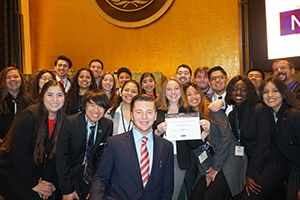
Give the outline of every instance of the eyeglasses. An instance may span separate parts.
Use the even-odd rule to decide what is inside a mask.
[[[251,78],[260,78],[263,77],[259,74],[249,74],[248,77]]]
[[[227,77],[224,75],[218,75],[220,76],[215,76],[210,78],[211,81],[216,81],[217,79],[222,80],[223,80]]]

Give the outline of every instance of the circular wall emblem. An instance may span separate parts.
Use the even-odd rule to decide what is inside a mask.
[[[163,15],[172,4],[173,0],[91,0],[91,1],[95,8],[98,12],[103,18],[111,23],[122,27],[133,28],[144,26],[149,24],[156,20]]]

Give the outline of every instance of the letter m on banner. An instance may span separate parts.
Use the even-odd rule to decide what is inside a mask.
[[[280,13],[280,22],[281,36],[287,35],[296,34],[300,33],[300,9],[295,9],[297,10],[293,10],[285,12]]]

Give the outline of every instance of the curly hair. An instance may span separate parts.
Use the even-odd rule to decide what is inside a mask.
[[[89,89],[93,89],[97,88],[96,84],[95,79],[91,70],[87,68],[82,68],[78,70],[74,76],[72,81],[71,86],[67,94],[66,99],[66,104],[67,108],[71,105],[80,103],[78,101],[79,90],[80,88],[78,84],[78,77],[82,71],[87,71],[89,72],[92,79],[91,82],[91,86],[90,84]]]

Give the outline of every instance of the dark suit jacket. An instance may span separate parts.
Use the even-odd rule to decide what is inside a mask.
[[[171,199],[172,197],[174,185],[174,175],[173,148],[172,143],[158,136],[154,135],[153,140],[153,161],[151,173],[146,186],[145,189],[143,187],[139,163],[132,131],[131,131],[108,138],[99,167],[95,175],[91,189],[91,195],[90,200],[114,199],[121,200],[148,200]]]
[[[266,162],[280,163],[282,156],[275,144],[274,138],[272,138],[272,120],[273,116],[267,106],[263,105],[262,103],[258,103],[254,105],[250,105],[246,100],[237,108],[243,111],[239,114],[239,122],[241,130],[241,143],[245,148],[245,153],[247,154],[249,161],[246,174],[249,177],[255,180],[259,179],[260,173]],[[229,115],[229,119],[234,135],[238,138],[237,126],[235,107]]]
[[[278,120],[276,124],[276,130],[275,137],[276,143],[279,149],[288,160],[299,168],[300,168],[300,125],[299,121],[300,117],[300,110],[298,109],[293,109],[287,106],[287,103],[284,101],[281,107],[275,116],[279,119]]]
[[[0,177],[7,177],[9,181],[16,182],[20,182],[26,189],[30,189],[37,185],[39,179],[41,178],[44,180],[54,183],[56,177],[55,168],[55,164],[54,159],[46,159],[43,163],[38,165],[34,163],[33,158],[34,151],[35,147],[36,137],[36,128],[38,116],[38,109],[35,105],[34,107],[30,107],[21,112],[16,119],[13,131],[12,144],[12,148],[9,155],[8,153],[6,157],[1,157],[0,161]],[[49,153],[53,137],[53,134],[48,140],[47,136],[45,147],[47,153]],[[48,132],[44,133],[48,136]],[[4,152],[1,153],[4,155]]]
[[[72,193],[75,189],[74,188],[73,177],[80,168],[83,162],[86,149],[86,138],[87,134],[86,131],[86,127],[85,112],[81,112],[67,117],[64,124],[60,135],[57,154],[56,160],[57,172],[59,177],[62,194],[68,194]],[[105,144],[108,137],[112,135],[113,127],[113,122],[106,118],[102,117],[98,122],[98,128],[96,140],[94,146],[94,154],[93,156],[94,168],[97,169],[104,144]]]
[[[300,85],[297,81],[297,84],[293,91],[293,93],[295,93],[297,99],[300,100]]]

